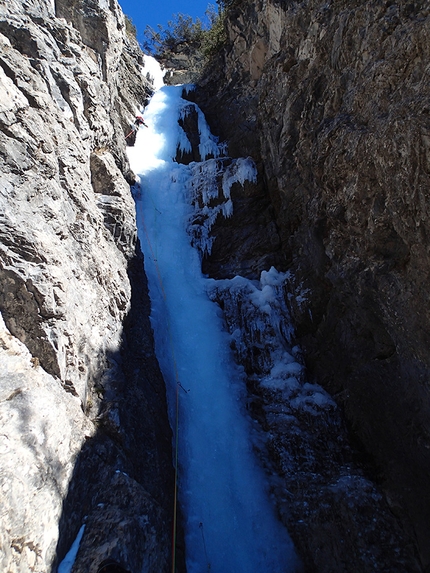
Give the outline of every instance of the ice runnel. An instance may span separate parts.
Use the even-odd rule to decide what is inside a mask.
[[[294,550],[288,534],[276,517],[274,507],[268,496],[264,474],[255,458],[250,441],[250,422],[243,412],[241,400],[244,390],[242,374],[232,359],[229,335],[224,331],[220,308],[207,296],[208,281],[200,272],[200,255],[211,247],[210,226],[219,214],[229,215],[232,207],[230,196],[231,184],[255,178],[255,168],[251,159],[231,161],[212,152],[216,141],[199,115],[201,150],[211,150],[212,159],[188,165],[174,163],[178,145],[185,146],[178,121],[183,105],[181,85],[159,88],[145,111],[145,120],[149,127],[139,130],[134,148],[129,148],[131,167],[141,178],[141,190],[136,201],[139,236],[144,252],[152,306],[152,317],[157,355],[166,380],[173,429],[175,425],[176,368],[183,388],[180,392],[179,431],[179,457],[180,463],[179,496],[185,519],[186,556],[188,573],[263,573],[292,573],[296,566]],[[222,182],[222,197],[215,196],[215,181],[218,177]],[[200,185],[207,191],[204,200],[196,190]],[[199,217],[205,230],[197,231]]]

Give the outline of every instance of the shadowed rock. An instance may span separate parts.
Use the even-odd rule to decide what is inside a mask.
[[[427,484],[430,467],[429,427],[430,419],[428,336],[430,321],[427,298],[429,216],[424,190],[429,187],[428,152],[429,84],[426,80],[429,43],[429,11],[427,3],[343,2],[332,3],[233,2],[226,21],[229,42],[202,80],[195,96],[206,114],[214,132],[229,142],[230,156],[250,155],[257,162],[264,199],[270,204],[281,245],[280,269],[291,269],[293,290],[308,289],[306,306],[290,303],[298,340],[304,352],[310,379],[323,385],[343,409],[354,441],[373,462],[390,508],[416,544],[423,570],[429,569],[430,501]],[[231,276],[237,267],[236,252],[246,244],[248,233],[220,221],[218,234],[205,267],[216,277]],[[343,547],[332,540],[332,571],[343,570]],[[326,565],[328,556],[310,555],[317,570]],[[247,219],[257,221],[261,210],[247,206]],[[268,247],[268,256],[279,252]],[[340,538],[333,529],[333,540]]]

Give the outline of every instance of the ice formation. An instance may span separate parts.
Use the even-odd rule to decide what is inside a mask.
[[[172,427],[176,429],[175,400],[179,383],[179,455],[180,465],[179,496],[185,518],[186,554],[188,573],[199,573],[210,568],[211,573],[287,573],[295,570],[296,558],[288,533],[278,520],[268,493],[264,473],[255,457],[250,440],[250,421],[245,414],[241,398],[244,392],[244,379],[241,371],[235,364],[230,346],[231,338],[225,331],[220,309],[208,296],[209,281],[200,272],[200,255],[211,248],[210,228],[218,215],[230,216],[232,207],[230,189],[235,182],[241,184],[256,177],[255,167],[251,159],[232,160],[224,156],[225,149],[210,132],[199,109],[198,116],[202,162],[185,165],[174,162],[178,149],[189,150],[184,131],[178,123],[185,106],[190,104],[182,99],[183,86],[161,87],[154,95],[145,111],[145,120],[149,127],[139,131],[135,147],[129,149],[130,164],[140,178],[140,191],[135,193],[139,235],[145,257],[145,268],[148,276],[157,355],[168,386]],[[200,218],[200,231],[195,217]],[[270,296],[267,291],[257,296]]]

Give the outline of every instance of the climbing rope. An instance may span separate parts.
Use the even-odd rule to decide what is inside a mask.
[[[203,523],[201,521],[199,524],[199,527],[201,531],[202,538],[204,550],[207,563],[207,569],[208,573],[209,573],[211,569],[211,565],[209,560],[207,550],[204,533],[203,527]]]
[[[167,322],[167,327],[169,336],[169,340],[175,376],[176,388],[175,421],[175,434],[174,479],[174,492],[173,515],[172,540],[172,573],[175,573],[176,565],[177,522],[177,507],[178,501],[177,497],[178,489],[178,462],[179,440],[179,389],[181,389],[186,393],[190,392],[184,388],[180,381],[174,349],[169,316]],[[157,277],[164,301],[167,300],[161,273],[146,226],[144,218],[142,214],[142,221],[145,235],[157,273]],[[156,208],[153,199],[151,198],[155,211],[159,212]]]
[[[179,415],[179,386],[177,383],[176,390],[176,412],[175,445],[175,461],[174,468],[175,472],[174,477],[174,495],[173,518],[172,543],[172,573],[175,573],[176,563],[176,549],[177,527],[177,496],[178,468],[178,443]]]

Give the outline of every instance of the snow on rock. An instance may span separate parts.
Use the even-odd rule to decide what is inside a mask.
[[[256,168],[251,158],[240,158],[236,159],[226,158],[218,158],[190,164],[191,176],[187,181],[188,201],[193,205],[193,211],[189,221],[188,231],[192,238],[192,242],[202,256],[210,254],[215,237],[210,233],[219,215],[229,218],[233,212],[233,203],[231,197],[231,187],[236,183],[243,185],[245,181],[253,181],[256,176]]]
[[[251,374],[255,383],[266,389],[274,391],[282,391],[284,398],[288,399],[287,405],[292,411],[300,409],[316,414],[323,408],[335,409],[336,405],[326,391],[319,385],[306,383],[305,370],[301,360],[300,349],[294,345],[294,332],[287,303],[287,298],[289,273],[280,273],[273,267],[268,271],[263,271],[259,283],[240,277],[209,282],[210,286],[208,290],[210,297],[221,305],[229,330],[232,334],[232,345],[235,351],[238,363],[244,366],[247,373]]]

